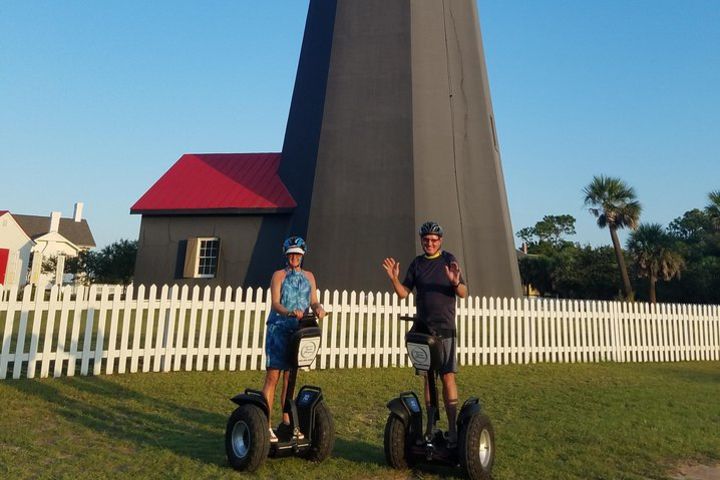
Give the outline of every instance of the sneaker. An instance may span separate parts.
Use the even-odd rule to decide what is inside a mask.
[[[278,438],[275,433],[273,429],[270,426],[269,431],[270,443],[276,443],[278,442]]]
[[[449,449],[453,449],[457,447],[457,432],[453,435],[451,435],[449,431],[444,433],[444,438],[446,443],[446,447]]]
[[[302,440],[305,438],[303,433],[299,430],[296,426],[293,432],[293,436],[298,440]]]

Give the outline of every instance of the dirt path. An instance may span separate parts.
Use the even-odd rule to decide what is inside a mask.
[[[674,473],[672,478],[676,480],[720,480],[720,464],[716,464],[711,466],[707,465],[699,465],[696,464],[692,465],[686,465],[678,467]]]

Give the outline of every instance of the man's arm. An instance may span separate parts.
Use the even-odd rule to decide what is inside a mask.
[[[468,294],[468,290],[466,285],[464,283],[460,283],[455,287],[454,287],[456,295],[461,298],[467,298]]]
[[[445,268],[448,279],[453,287],[456,295],[461,298],[466,298],[468,295],[468,291],[467,286],[463,283],[462,278],[461,271],[459,265],[455,260],[449,264],[451,265],[446,265]]]
[[[391,281],[391,282],[396,293],[400,299],[404,299],[408,296],[410,292],[399,280],[399,262],[397,262],[392,258],[385,258],[383,262],[383,267]]]

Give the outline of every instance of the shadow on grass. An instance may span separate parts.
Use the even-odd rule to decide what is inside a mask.
[[[714,384],[720,384],[720,372],[716,370],[710,370],[702,371],[679,368],[680,367],[674,367],[666,370],[666,372],[676,376],[680,380],[688,382]]]
[[[335,444],[332,455],[333,457],[340,458],[356,463],[367,464],[373,464],[381,466],[386,466],[383,450],[375,445],[360,441],[354,441],[336,437]]]
[[[351,441],[340,438],[337,438],[333,452],[333,457],[340,458],[356,463],[363,464],[372,464],[388,468],[382,447],[359,441]],[[407,470],[411,475],[407,478],[421,479],[429,474],[436,475],[442,478],[465,478],[462,471],[458,468],[437,464],[426,464],[422,463],[415,466],[412,470]]]
[[[166,449],[182,456],[207,464],[223,466],[227,465],[224,453],[224,427],[226,418],[218,414],[187,407],[148,396],[98,377],[72,377],[51,383],[32,380],[16,380],[6,384],[27,395],[31,395],[51,405],[56,413],[68,421],[114,439],[130,442],[140,447]]]

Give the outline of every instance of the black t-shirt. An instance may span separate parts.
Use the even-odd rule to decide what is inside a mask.
[[[423,255],[416,257],[410,265],[402,284],[410,290],[416,289],[416,303],[418,315],[418,323],[428,328],[431,332],[440,334],[444,331],[455,331],[455,312],[456,298],[455,291],[446,274],[445,267],[458,260],[450,252],[442,251],[438,257],[430,259]],[[464,284],[464,280],[461,275],[460,282]]]

